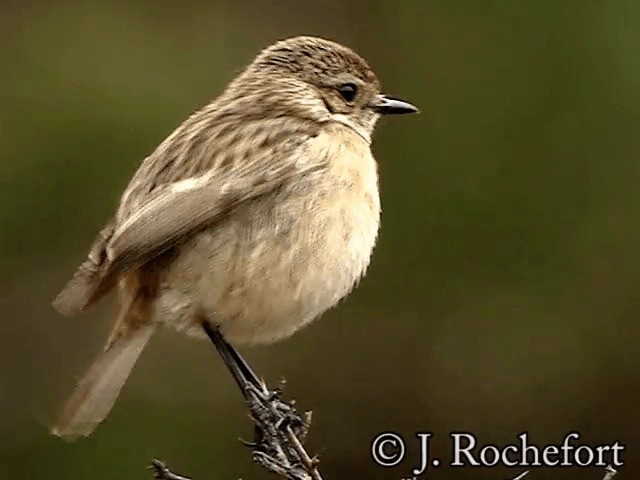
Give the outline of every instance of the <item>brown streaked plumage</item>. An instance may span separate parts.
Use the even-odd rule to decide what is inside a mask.
[[[198,319],[205,317],[218,324],[223,335],[231,342],[271,342],[290,335],[345,297],[366,271],[377,234],[380,214],[376,164],[370,149],[371,133],[380,114],[417,112],[413,105],[380,94],[379,82],[368,64],[349,48],[317,37],[294,37],[267,47],[214,101],[193,114],[144,160],[123,194],[118,210],[93,243],[88,257],[53,303],[58,312],[69,315],[87,309],[117,284],[119,313],[104,352],[91,366],[64,407],[53,433],[65,437],[88,435],[106,417],[137,358],[160,323],[196,336],[204,336]]]

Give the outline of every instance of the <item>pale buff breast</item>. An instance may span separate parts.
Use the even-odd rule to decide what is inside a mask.
[[[310,141],[301,154],[301,164],[309,158],[329,159],[326,170],[296,185],[242,207],[216,228],[199,235],[183,248],[170,269],[170,282],[165,281],[156,305],[156,319],[191,334],[202,336],[201,328],[194,322],[197,311],[220,325],[224,335],[231,342],[264,343],[287,337],[337,303],[350,292],[367,269],[378,232],[380,212],[376,163],[367,142],[348,128],[337,125]]]

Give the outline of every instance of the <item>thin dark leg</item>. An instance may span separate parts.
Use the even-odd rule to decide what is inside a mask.
[[[247,396],[246,390],[248,385],[252,385],[261,390],[262,388],[262,383],[250,367],[238,352],[227,342],[219,331],[217,327],[213,326],[210,322],[205,320],[202,323],[204,329],[210,339],[215,346],[226,365],[245,397]]]
[[[253,443],[243,442],[252,449],[254,460],[269,470],[291,480],[323,480],[317,468],[317,459],[309,456],[302,444],[307,433],[311,417],[308,411],[303,420],[297,413],[292,403],[286,403],[280,400],[280,390],[271,390],[257,376],[236,350],[226,341],[216,326],[203,318],[202,327],[216,348],[240,389],[248,405],[255,428],[255,439]]]

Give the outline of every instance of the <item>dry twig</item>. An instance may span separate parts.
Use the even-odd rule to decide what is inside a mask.
[[[613,478],[617,473],[617,471],[610,465],[606,467],[606,471],[605,475],[602,480],[612,480]],[[527,477],[530,472],[530,470],[526,470],[511,480],[522,480],[526,477]]]
[[[255,425],[255,437],[253,442],[241,442],[251,449],[253,460],[266,469],[284,478],[291,480],[323,480],[317,468],[319,462],[316,457],[310,457],[303,445],[311,420],[311,412],[306,412],[303,419],[296,413],[293,403],[285,403],[280,400],[278,391],[270,391],[263,383],[263,388],[259,390],[250,389],[250,397],[248,401],[252,419]],[[150,467],[154,472],[154,478],[161,480],[193,480],[190,478],[173,472],[162,462],[154,459]]]

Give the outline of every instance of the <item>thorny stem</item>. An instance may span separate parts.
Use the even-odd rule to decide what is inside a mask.
[[[268,470],[289,480],[323,480],[317,468],[318,460],[309,456],[303,445],[311,419],[311,412],[306,412],[303,419],[297,414],[292,402],[288,403],[283,402],[280,397],[283,384],[274,390],[269,389],[263,380],[258,377],[242,357],[223,337],[216,326],[203,319],[202,324],[203,328],[217,350],[241,391],[248,405],[251,418],[255,426],[254,442],[243,442],[252,452],[253,460]],[[156,477],[165,480],[187,480],[182,476],[171,477],[172,473],[162,463],[153,463],[153,467],[156,471]]]
[[[182,476],[174,473],[169,470],[164,463],[158,460],[153,460],[153,461],[150,467],[156,471],[154,478],[161,480],[192,480],[191,478]],[[602,480],[612,480],[617,473],[617,470],[610,466],[606,466],[606,473]],[[526,470],[511,480],[522,480],[530,474],[530,470]],[[279,469],[276,467],[277,472],[273,470],[272,471],[283,477],[288,478],[288,472],[284,469]],[[262,459],[253,459],[263,466]]]
[[[252,460],[273,473],[289,480],[323,480],[317,468],[318,458],[310,457],[303,446],[311,421],[311,411],[305,412],[304,419],[299,416],[294,407],[294,402],[286,403],[279,399],[285,382],[283,380],[275,390],[270,390],[262,379],[258,378],[253,371],[236,350],[224,340],[218,329],[207,321],[203,321],[203,328],[215,346],[240,389],[249,407],[251,418],[255,426],[255,436],[253,442],[240,441],[252,451]],[[154,478],[161,480],[192,480],[191,478],[172,472],[163,462],[154,459],[150,467],[154,472]],[[602,480],[611,480],[618,473],[613,467],[607,466],[605,475]],[[531,470],[526,470],[511,480],[524,480],[529,474]]]
[[[617,471],[610,465],[606,467],[606,473],[602,480],[611,480],[617,473]],[[523,480],[530,472],[530,470],[526,470],[511,480]]]
[[[186,477],[172,472],[161,460],[154,459],[148,468],[154,471],[154,478],[158,480],[192,480],[190,477]]]

